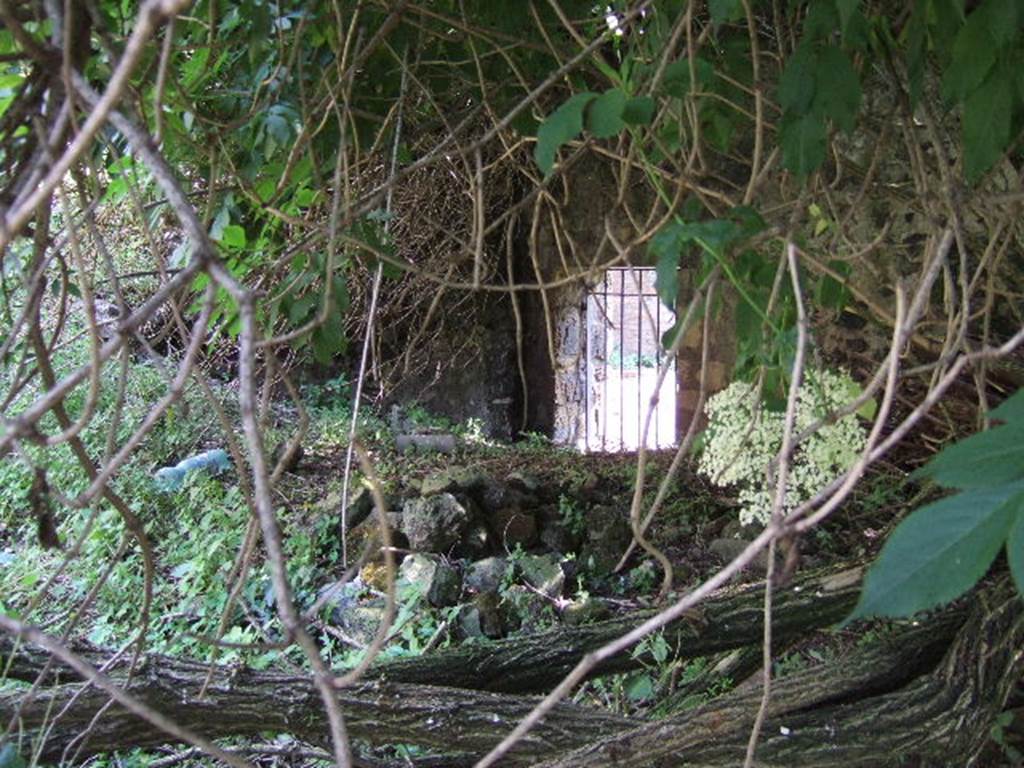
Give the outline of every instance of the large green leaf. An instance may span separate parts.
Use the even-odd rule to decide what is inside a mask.
[[[813,109],[821,112],[832,120],[846,132],[851,132],[854,127],[855,118],[861,102],[861,89],[858,75],[847,55],[838,48],[828,47],[823,50],[819,57],[816,70],[816,82]]]
[[[963,111],[964,172],[969,181],[975,181],[998,160],[1011,139],[1011,121],[1013,108],[1012,79],[1020,75],[1003,67],[992,70],[991,76],[965,100]]]
[[[708,7],[712,20],[714,26],[717,27],[727,21],[735,20],[739,16],[742,9],[742,5],[741,0],[708,0]]]
[[[1024,425],[1024,389],[1021,389],[998,406],[988,414],[991,418],[1006,422],[1018,421]]]
[[[829,275],[824,275],[819,281],[816,296],[818,303],[825,307],[839,310],[846,306],[850,298],[850,292],[846,284]],[[848,277],[852,271],[851,265],[846,261],[834,259],[828,262],[828,266],[836,273]]]
[[[247,241],[245,229],[241,225],[229,224],[223,228],[219,241],[228,248],[244,248]]]
[[[985,14],[976,11],[969,16],[957,35],[953,48],[951,64],[946,70],[942,86],[944,95],[949,99],[959,101],[966,99],[983,81],[996,61],[997,47]]]
[[[926,41],[926,16],[927,4],[923,2],[916,2],[904,33],[906,40],[906,58],[911,106],[915,108],[919,101],[922,90],[927,48]]]
[[[789,59],[780,77],[777,93],[778,102],[785,110],[803,114],[810,108],[815,92],[815,73],[816,55],[809,45],[801,45]]]
[[[1024,503],[1017,497],[1018,501],[1015,512],[1015,519],[1013,523],[1006,543],[1008,560],[1011,572],[1019,593],[1024,596]]]
[[[848,620],[872,616],[903,617],[944,604],[963,594],[983,576],[1003,545],[1024,496],[1024,483],[1019,482],[994,488],[981,488],[946,498],[915,511],[897,527],[884,546],[878,559],[867,574],[859,603]]]
[[[625,104],[622,111],[622,119],[626,124],[635,125],[648,125],[652,122],[656,108],[656,104],[653,98],[645,96],[630,98]]]
[[[859,6],[860,0],[836,0],[836,5],[840,20],[840,25],[844,38],[847,34],[848,28],[853,17]]]
[[[1021,10],[1020,5],[1020,0],[986,0],[983,6],[976,11],[986,24],[990,33],[998,45],[1003,46],[1013,41],[1020,33],[1019,27]]]
[[[581,133],[583,126],[583,116],[586,106],[598,96],[591,92],[583,92],[571,97],[543,121],[537,132],[537,144],[534,155],[536,162],[546,176],[551,173],[557,151],[561,146],[577,137]]]
[[[671,63],[666,67],[662,82],[662,89],[667,95],[682,98],[690,94],[691,86],[689,59],[684,58]],[[694,60],[694,75],[697,87],[700,88],[708,86],[714,79],[714,66],[704,58],[697,56]]]
[[[1015,421],[974,435],[946,448],[915,473],[915,477],[929,477],[945,487],[969,489],[990,487],[1014,481],[1024,477],[1024,422]]]
[[[708,220],[686,224],[681,230],[681,234],[686,241],[692,241],[697,243],[706,251],[718,259],[722,258],[728,245],[734,241],[740,231],[740,224],[730,219],[710,219]]]
[[[780,141],[783,151],[783,166],[800,176],[806,176],[818,169],[824,160],[827,146],[827,131],[824,117],[813,114],[807,114],[795,119],[783,119],[780,129]]]
[[[604,139],[618,135],[625,127],[622,115],[627,99],[626,95],[621,89],[612,88],[591,101],[586,111],[586,125],[588,130],[595,138]]]
[[[649,248],[651,254],[656,257],[656,291],[659,297],[666,306],[674,310],[678,296],[679,284],[678,271],[683,241],[682,232],[683,227],[676,223],[670,223],[652,238]]]

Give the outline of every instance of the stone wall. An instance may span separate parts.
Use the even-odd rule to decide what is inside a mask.
[[[388,397],[387,403],[397,402],[406,407],[420,406],[432,414],[446,417],[456,423],[464,423],[470,419],[480,419],[488,437],[511,441],[517,430],[513,420],[519,380],[515,359],[515,325],[508,297],[494,293],[480,293],[473,299],[478,303],[474,322],[464,324],[452,323],[447,325],[446,336],[432,343],[433,363],[419,372],[402,379]]]
[[[585,301],[587,290],[597,286],[602,268],[609,266],[618,254],[606,231],[622,245],[636,238],[657,200],[638,172],[624,185],[613,173],[614,164],[592,153],[584,156],[566,172],[566,182],[553,191],[551,209],[543,208],[529,252],[521,256],[516,276],[520,282],[557,282],[567,275],[593,268],[590,275],[574,282],[524,294],[524,358],[527,370],[526,429],[543,432],[559,443],[573,444],[584,427],[586,332]],[[727,386],[735,359],[734,300],[727,288],[720,288],[715,314],[708,375],[709,394]],[[701,359],[701,330],[699,322],[687,334],[677,359],[677,431],[681,437],[695,414]],[[628,261],[615,266],[653,266],[644,245],[628,253]],[[683,266],[678,307],[685,308],[692,291],[690,271]],[[546,306],[550,327],[545,319]]]

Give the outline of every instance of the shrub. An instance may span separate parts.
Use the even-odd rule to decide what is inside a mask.
[[[705,409],[709,421],[698,469],[719,486],[737,486],[741,504],[740,519],[745,525],[756,522],[766,525],[770,518],[775,484],[768,470],[770,463],[782,447],[785,414],[759,406],[756,389],[747,382],[736,382],[709,399]],[[854,413],[824,426],[796,446],[792,457],[784,507],[787,512],[808,499],[851,466],[865,445],[866,432]],[[861,389],[845,372],[808,371],[798,394],[795,428],[796,435],[813,423],[856,398]]]

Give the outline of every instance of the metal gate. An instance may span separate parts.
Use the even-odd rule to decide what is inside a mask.
[[[637,450],[643,438],[644,424],[653,394],[658,388],[658,396],[647,433],[646,448],[670,448],[676,441],[676,360],[667,358],[660,341],[663,333],[675,323],[674,313],[658,300],[655,288],[655,270],[651,268],[616,268],[607,270],[602,281],[588,293],[586,305],[585,411],[584,450],[617,452]],[[657,383],[659,367],[666,362],[670,365],[659,390]]]

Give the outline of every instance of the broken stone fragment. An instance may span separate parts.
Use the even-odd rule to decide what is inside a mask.
[[[612,506],[596,505],[584,512],[586,539],[580,552],[580,559],[594,575],[605,575],[611,573],[632,540],[632,532],[628,520],[624,511]]]
[[[586,595],[568,603],[562,610],[562,621],[569,626],[576,626],[604,619],[610,615],[610,610],[604,602],[590,595]]]
[[[435,555],[411,554],[403,562],[400,569],[400,576],[404,581],[417,587],[428,603],[436,607],[446,607],[457,603],[461,592],[462,580],[457,570],[442,558]]]
[[[513,506],[495,510],[488,515],[488,523],[499,545],[511,550],[518,546],[529,549],[537,540],[537,528],[536,521],[533,515],[525,512],[517,506]]]
[[[509,630],[517,630],[527,634],[537,632],[552,625],[556,620],[554,609],[552,601],[532,588],[518,584],[510,587],[502,593],[501,607]]]
[[[507,559],[499,557],[489,557],[471,564],[467,569],[464,579],[464,585],[470,592],[479,593],[491,591],[497,591],[509,573],[511,566]]]
[[[518,564],[526,583],[530,585],[549,598],[556,598],[561,596],[565,582],[565,576],[558,557],[552,554],[543,554],[541,555],[526,555],[519,559]]]
[[[351,496],[351,500],[345,511],[345,525],[350,530],[362,523],[370,514],[374,507],[373,495],[371,489],[365,486],[359,486]]]
[[[440,493],[432,496],[406,500],[403,509],[403,531],[407,537],[411,548],[416,551],[444,553],[457,544],[469,526],[471,519],[469,511],[450,493]]]
[[[495,639],[505,636],[505,624],[499,604],[499,599],[495,593],[487,592],[476,596],[472,603],[461,606],[456,621],[460,636],[465,639],[472,638],[484,638]]]

